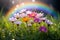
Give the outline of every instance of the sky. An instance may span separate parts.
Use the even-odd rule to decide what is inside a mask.
[[[60,1],[60,0],[0,0],[0,11],[3,7],[4,8],[3,11],[6,12],[14,5],[16,5],[17,3],[26,2],[24,1],[29,2],[34,1],[32,2],[36,1],[43,2],[49,5],[50,5],[55,9],[60,12],[60,3],[59,5]]]

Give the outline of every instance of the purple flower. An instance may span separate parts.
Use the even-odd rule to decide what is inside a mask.
[[[53,24],[50,20],[47,19],[44,21],[48,24]]]
[[[8,19],[10,20],[9,21],[13,22],[17,20],[16,18],[12,17]]]
[[[35,17],[34,22],[40,22],[42,21],[38,18],[36,18]]]
[[[39,31],[43,32],[47,32],[47,28],[45,26],[41,26],[39,29]]]

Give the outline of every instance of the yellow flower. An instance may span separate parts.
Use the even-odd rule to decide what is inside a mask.
[[[24,21],[25,22],[29,21],[29,17],[25,17],[21,19]]]

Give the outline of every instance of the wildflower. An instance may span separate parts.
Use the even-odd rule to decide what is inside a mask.
[[[34,21],[35,22],[40,22],[40,19],[39,18],[35,18]]]
[[[20,16],[22,18],[27,16],[27,14],[23,13],[21,13]]]
[[[29,17],[35,18],[36,15],[38,15],[34,12],[30,13],[32,14],[28,14]]]
[[[26,14],[31,14],[33,12],[29,11],[26,11]]]
[[[10,20],[9,21],[13,22],[12,23],[17,20],[16,18],[12,17],[8,19]]]
[[[43,17],[39,19],[42,21],[45,22],[46,18],[47,17]]]
[[[21,19],[24,21],[25,22],[29,21],[29,17],[25,17]]]
[[[39,29],[39,31],[43,32],[47,32],[47,28],[45,26],[41,26]]]
[[[25,9],[23,9],[19,12],[22,13],[23,13],[27,10]]]
[[[53,24],[50,20],[46,19],[45,23],[46,21],[46,23],[51,25],[52,24]]]
[[[39,18],[44,16],[43,13],[40,13],[36,15],[36,18]]]
[[[20,15],[21,14],[17,13],[13,15],[15,16],[14,17],[18,19],[19,19]]]
[[[20,21],[16,21],[13,23],[17,24],[18,27],[19,25],[19,24],[23,23]]]

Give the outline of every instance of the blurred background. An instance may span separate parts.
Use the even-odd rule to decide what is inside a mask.
[[[32,2],[36,1],[43,2],[49,5],[55,9],[56,11],[60,12],[60,3],[59,5],[60,1],[60,0],[0,0],[0,11],[3,7],[3,13],[5,14],[12,6],[18,4],[16,3],[26,2],[24,1],[28,2]]]

